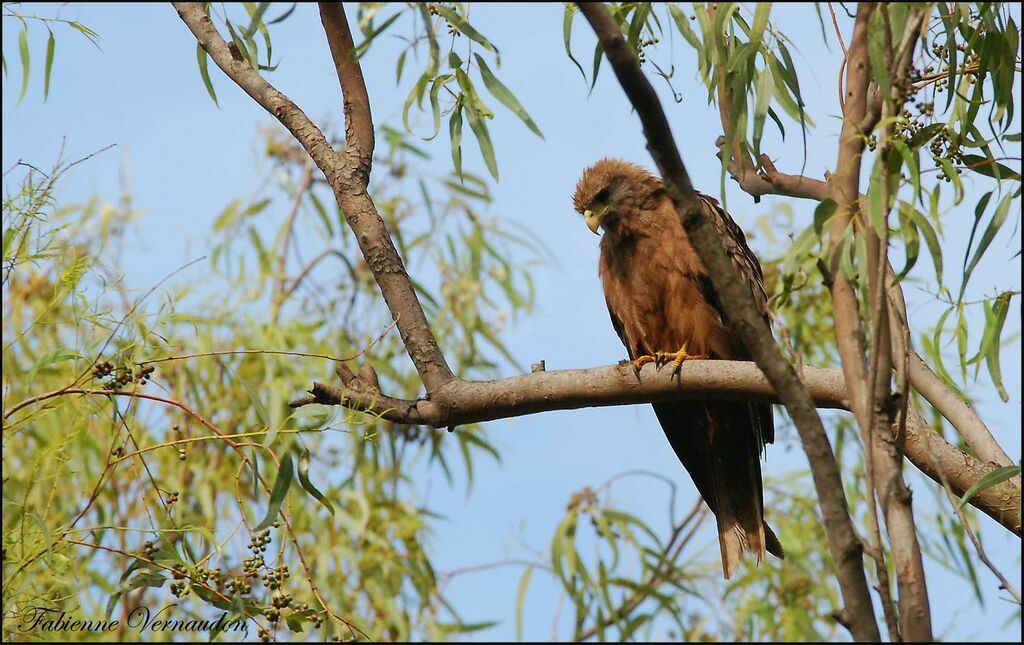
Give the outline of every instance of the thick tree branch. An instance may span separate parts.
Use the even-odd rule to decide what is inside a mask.
[[[348,163],[360,172],[358,179],[364,189],[368,183],[374,147],[374,131],[369,99],[350,30],[341,3],[318,3],[322,22],[343,95],[343,107],[346,131],[346,155]]]
[[[200,3],[173,3],[179,16],[192,32],[200,44],[226,75],[283,124],[310,155],[329,183],[384,298],[397,324],[405,346],[428,392],[432,392],[454,378],[434,338],[408,275],[386,228],[366,190],[373,149],[372,121],[365,88],[343,10],[339,4],[322,7],[322,16],[345,98],[346,133],[347,137],[345,155],[339,156],[316,125],[293,102],[264,79],[241,55],[235,48],[224,41]]]
[[[454,381],[444,387],[441,399],[445,402],[423,399],[414,402],[387,397],[358,379],[349,381],[340,388],[316,383],[309,396],[290,402],[294,406],[315,403],[346,406],[373,414],[395,423],[451,427],[550,411],[692,399],[779,402],[774,390],[755,363],[739,361],[696,361],[685,362],[678,377],[673,377],[671,370],[645,366],[637,377],[630,362],[586,369],[545,371],[491,381]],[[846,409],[845,393],[840,370],[804,366],[802,377],[816,407]]]
[[[832,295],[842,364],[864,446],[869,484],[871,511],[874,516],[875,494],[883,511],[899,593],[899,625],[902,638],[914,641],[932,640],[930,612],[922,558],[912,510],[912,496],[902,477],[902,445],[891,431],[896,414],[891,389],[893,361],[887,291],[888,226],[874,227],[860,208],[859,172],[866,138],[880,118],[901,109],[902,99],[896,91],[909,63],[923,15],[922,11],[908,18],[908,28],[895,53],[885,5],[862,3],[858,7],[848,58],[844,119],[836,175],[837,214],[830,246],[834,261],[851,222],[866,244],[867,297],[870,304],[871,345],[868,352],[863,342],[864,330],[856,297],[842,272],[834,272]],[[871,80],[867,41],[871,17],[881,18],[887,69],[893,94],[883,96]],[[881,197],[887,211],[890,198],[887,182],[883,182]],[[888,154],[884,132],[880,154],[883,158]]]
[[[879,634],[863,568],[862,549],[851,522],[840,475],[829,442],[810,396],[799,380],[792,366],[784,360],[754,303],[752,295],[733,267],[712,224],[706,220],[676,147],[670,128],[655,91],[641,71],[635,55],[628,47],[619,28],[604,5],[579,3],[580,8],[597,34],[602,47],[618,78],[641,120],[648,145],[691,242],[706,267],[732,326],[782,399],[799,432],[810,463],[823,515],[826,533],[837,571],[849,626],[857,640],[879,640]]]
[[[357,242],[391,312],[397,321],[403,343],[419,374],[429,395],[454,377],[433,335],[409,277],[384,223],[366,190],[369,179],[374,143],[372,119],[367,91],[344,10],[340,3],[320,3],[321,18],[341,86],[346,126],[346,147],[342,181],[331,186],[357,238]]]
[[[840,247],[855,218],[858,206],[860,174],[866,135],[861,125],[867,110],[867,93],[870,80],[867,45],[869,15],[875,8],[875,3],[860,3],[857,7],[857,18],[848,51],[847,79],[844,106],[844,120],[840,136],[838,162],[832,179],[837,207],[831,230],[829,248],[831,282],[830,287],[834,307],[834,320],[838,347],[845,379],[851,396],[852,410],[862,430],[871,427],[870,395],[867,385],[864,332],[861,322],[856,294],[838,265],[841,256]]]

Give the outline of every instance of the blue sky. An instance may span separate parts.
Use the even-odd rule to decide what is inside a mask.
[[[257,127],[273,119],[210,65],[221,108],[210,102],[195,66],[195,41],[169,5],[64,5],[61,17],[79,20],[101,34],[100,50],[70,30],[59,31],[50,99],[42,103],[40,72],[46,31],[34,25],[30,44],[36,65],[28,97],[16,108],[20,77],[14,45],[17,25],[3,21],[4,50],[11,75],[3,85],[3,168],[21,158],[43,168],[53,161],[64,137],[70,159],[116,142],[119,148],[77,168],[63,187],[62,200],[80,201],[95,193],[112,202],[119,195],[119,168],[127,163],[136,205],[147,210],[132,232],[125,260],[129,286],[146,289],[194,257],[217,214],[229,201],[259,186]],[[597,240],[572,211],[570,197],[583,167],[602,157],[619,157],[652,167],[638,122],[607,66],[591,95],[562,48],[562,5],[474,5],[471,21],[501,49],[500,79],[514,91],[546,136],[541,140],[494,100],[497,115],[490,125],[501,173],[491,211],[555,242],[556,262],[536,268],[537,308],[506,333],[511,353],[524,365],[544,358],[549,370],[600,365],[617,362],[625,354],[609,323],[596,272]],[[678,483],[677,514],[691,506],[695,493],[647,405],[553,413],[491,423],[490,436],[503,452],[500,467],[481,461],[473,492],[467,499],[460,486],[448,491],[440,477],[424,487],[424,500],[449,518],[435,529],[435,565],[441,570],[531,554],[527,548],[544,549],[573,492],[627,470],[647,468]],[[835,161],[838,48],[830,32],[830,50],[823,45],[818,17],[811,5],[777,6],[772,16],[796,42],[795,56],[810,115],[821,115],[809,136],[806,174],[819,178]],[[274,28],[274,52],[282,64],[267,78],[314,118],[340,119],[340,92],[315,8],[301,5],[290,19]],[[680,149],[696,187],[717,196],[720,176],[713,142],[722,132],[715,107],[709,106],[689,47],[677,36],[663,41],[657,60],[676,63],[675,85],[684,101],[675,104],[663,83],[657,82]],[[987,614],[945,590],[956,580],[933,566],[929,580],[936,633],[948,638],[1019,639],[1019,623],[1005,624],[1009,612],[988,572],[980,572]],[[448,590],[467,621],[503,620],[483,636],[496,639],[514,636],[513,608],[519,569],[506,568],[454,578]],[[401,127],[401,108],[421,61],[410,60],[400,87],[395,87],[394,63],[400,43],[386,36],[362,59],[376,124]],[[1011,402],[1001,404],[984,374],[972,391],[988,424],[1013,458],[1020,456],[1021,401],[1019,340],[1003,351],[1003,372]],[[1020,286],[1020,228],[1007,225],[973,279],[973,298]],[[635,478],[614,487],[615,502],[665,530],[663,485]],[[814,204],[767,196],[758,205],[729,182],[726,193],[730,213],[749,232],[756,217],[789,205],[798,223],[810,222]],[[526,603],[526,637],[548,638],[557,588],[537,573]],[[1020,588],[1020,541],[982,518],[983,534],[991,553]],[[951,211],[943,221],[947,258],[962,258],[973,215],[971,207]],[[795,125],[784,143],[770,127],[763,146],[784,170],[797,172],[803,154]],[[769,449],[765,471],[775,475],[805,465],[801,451],[791,444]],[[908,290],[916,328],[926,329],[939,314],[921,291]],[[576,18],[573,50],[588,68],[594,40],[582,18]],[[466,168],[487,174],[466,128]],[[1006,326],[1006,336],[1020,335],[1020,301],[1015,299]],[[448,142],[444,134],[424,146],[447,164]],[[915,273],[927,289],[931,268],[924,259]],[[947,261],[947,282],[957,283],[958,260]],[[754,231],[754,250],[778,249]],[[968,189],[976,196],[990,187],[968,178]],[[51,16],[60,6],[40,5],[32,11]],[[713,534],[707,526],[701,544],[714,550]],[[428,129],[428,119],[420,116],[418,133]],[[196,279],[200,268],[179,278]]]

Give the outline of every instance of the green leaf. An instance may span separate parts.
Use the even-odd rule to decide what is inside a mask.
[[[256,533],[269,527],[273,522],[277,516],[285,499],[293,477],[293,463],[290,453],[286,453],[281,457],[281,462],[271,493],[267,513],[263,520],[252,530]]]
[[[962,306],[957,306],[957,321],[954,333],[960,362],[961,372],[961,380],[966,383],[966,357],[969,331],[964,311]]]
[[[19,50],[21,58],[23,76],[21,92],[17,101],[16,106],[21,103],[27,91],[30,72],[30,52],[28,47],[27,34],[27,26],[23,26],[18,36]]]
[[[916,263],[919,256],[920,244],[920,238],[912,214],[908,214],[907,210],[910,208],[901,202],[898,212],[898,216],[901,232],[905,247],[906,261],[904,267],[895,278],[895,282],[900,282],[906,276]]]
[[[881,8],[877,8],[871,12],[867,33],[869,61],[872,75],[878,84],[882,98],[890,98],[890,82],[889,62],[892,56],[888,43],[891,36]]]
[[[965,253],[962,270],[966,276],[970,249],[972,248],[977,232],[984,215],[986,209],[994,192],[995,191],[989,191],[979,200],[976,206],[974,216],[975,218],[968,241],[967,250]]]
[[[209,75],[208,66],[208,54],[201,44],[197,44],[197,59],[201,77],[211,98],[219,108],[219,104]]]
[[[480,116],[484,118],[493,118],[494,114],[486,104],[481,99],[468,75],[461,69],[456,69],[456,78],[462,93],[463,102],[467,105],[468,111],[475,112]]]
[[[790,244],[786,254],[784,257],[781,271],[784,276],[793,276],[807,258],[811,251],[816,240],[815,232],[813,228],[807,228]]]
[[[591,93],[596,85],[596,84],[603,57],[603,49],[599,43],[595,48],[592,66],[592,77],[590,87]]]
[[[1004,386],[1001,375],[1000,356],[1002,331],[1008,312],[1010,302],[1012,298],[1012,292],[1005,292],[997,298],[990,311],[986,311],[986,326],[982,342],[979,349],[979,355],[985,355],[986,364],[993,382],[1003,402],[1009,402],[1009,396]]]
[[[913,151],[903,142],[898,140],[892,140],[891,144],[900,154],[910,173],[910,181],[914,188],[914,199],[917,200],[921,194],[920,173]]]
[[[257,4],[248,2],[242,4],[250,16],[250,22],[248,27],[245,32],[246,36],[250,39],[258,30],[263,36],[267,52],[267,58],[266,69],[272,70],[271,65],[272,48],[269,30],[263,20],[263,15],[272,3],[264,2]]]
[[[990,244],[1007,218],[1013,194],[1008,192],[1000,202],[996,209],[994,214],[980,240],[972,258],[965,272],[964,278],[961,289],[962,294],[971,275],[974,269],[981,259]]]
[[[517,591],[515,608],[516,616],[516,641],[522,641],[523,613],[524,602],[527,590],[534,567],[529,565],[523,573],[520,580]]]
[[[915,225],[925,240],[930,252],[935,270],[937,283],[943,285],[943,258],[937,235],[929,220],[929,218],[915,209],[911,209]]]
[[[754,19],[750,31],[750,42],[755,48],[759,48],[763,39],[764,32],[767,26],[772,4],[768,2],[757,2],[755,10]]]
[[[278,433],[279,428],[273,421],[257,392],[252,389],[247,382],[243,379],[230,367],[226,364],[222,363],[223,368],[245,391],[257,417],[267,430],[263,443],[266,448],[272,445]],[[266,257],[266,252],[262,245],[254,228],[250,226],[249,233],[261,261]]]
[[[476,136],[481,154],[490,173],[496,179],[498,179],[498,169],[493,147],[486,124],[478,113],[471,107],[465,111],[471,129]]]
[[[431,78],[429,74],[425,73],[419,77],[419,78],[410,91],[403,105],[403,123],[406,131],[412,133],[413,129],[409,122],[409,112],[413,104],[421,105],[423,96],[426,91],[427,84],[430,82]]]
[[[62,348],[57,348],[46,353],[38,358],[35,362],[32,369],[37,370],[55,363],[71,360],[76,360],[82,358],[81,354],[75,350]]]
[[[671,15],[680,33],[691,46],[698,50],[701,48],[701,42],[689,24],[689,20],[683,12],[676,4],[669,4],[668,7]]]
[[[389,27],[403,14],[399,11],[386,20],[367,34],[363,42],[358,45],[356,49],[357,56],[361,58],[369,49],[373,41]]]
[[[753,142],[756,158],[760,158],[760,142],[762,137],[765,120],[768,112],[773,94],[773,88],[774,82],[770,67],[765,67],[759,74],[756,90],[756,99],[754,111],[754,123]]]
[[[819,241],[822,241],[824,226],[834,215],[837,209],[837,204],[832,198],[825,198],[815,209],[813,219],[814,231]]]
[[[963,162],[969,169],[977,173],[1000,180],[1010,179],[1008,180],[1020,181],[1021,177],[1020,173],[994,160],[978,155],[963,155]]]
[[[480,70],[485,86],[491,94],[514,113],[539,137],[543,139],[543,135],[523,107],[512,93],[492,72],[482,57],[478,54],[474,54]]]
[[[782,63],[781,67],[783,74],[783,79],[792,92],[799,110],[797,119],[800,123],[803,137],[803,144],[806,152],[806,131],[808,126],[814,126],[812,119],[806,114],[798,77],[794,63],[788,49],[783,42],[779,42],[778,47],[782,57]]]
[[[563,553],[565,550],[565,540],[566,536],[570,530],[574,530],[576,519],[576,511],[570,510],[561,521],[556,529],[552,540],[551,551],[552,567],[557,575],[563,582],[567,586],[569,582],[563,564]],[[569,579],[574,572],[569,571]]]
[[[774,122],[778,128],[780,132],[782,140],[785,141],[785,129],[783,124],[777,113],[775,112],[773,108],[769,107],[768,110],[768,115]]]
[[[445,633],[468,633],[488,629],[498,624],[498,621],[484,621],[475,623],[437,623],[437,627]]]
[[[462,105],[461,101],[457,101],[450,117],[449,123],[451,150],[453,163],[456,175],[462,176],[462,162],[461,149],[462,127]]]
[[[404,50],[398,57],[396,63],[396,86],[400,84],[403,71],[408,51],[409,50]]]
[[[110,596],[106,608],[106,616],[108,621],[122,596],[141,587],[158,588],[162,587],[167,578],[164,575],[149,568],[141,568],[139,573],[128,582],[119,587],[117,591]]]
[[[939,376],[949,385],[955,388],[955,384],[944,364],[941,348],[941,337],[945,327],[945,322],[949,315],[955,311],[955,307],[949,307],[940,317],[936,324],[931,339],[926,336],[922,338],[926,341],[925,348]]]
[[[49,33],[47,44],[45,65],[44,78],[44,102],[47,100],[50,87],[51,73],[55,50],[55,40],[52,30]]]
[[[225,20],[226,25],[232,38],[232,41],[238,49],[240,54],[254,69],[258,69],[258,52],[251,48],[246,46],[247,41],[252,47],[255,43],[249,37],[244,35],[240,36],[235,30],[233,25],[229,20]]]
[[[267,22],[266,25],[271,25],[276,24],[285,20],[291,15],[298,5],[300,3],[296,2],[292,4],[292,6],[281,15],[274,19]]]
[[[957,51],[957,42],[954,18],[952,8],[947,8],[944,3],[939,10],[937,14],[941,17],[946,33],[946,37],[945,44],[947,52],[947,59],[946,63],[948,71],[947,78],[947,101],[945,109],[948,109],[955,95],[953,88],[957,87],[956,81]]]
[[[586,77],[585,72],[577,59],[573,56],[570,45],[573,20],[576,13],[575,7],[570,3],[565,3],[563,22],[563,38],[565,51],[570,60],[577,67],[586,83]]]
[[[935,135],[947,126],[943,123],[934,123],[917,130],[908,141],[908,145],[912,150],[916,150],[933,139]]]
[[[448,60],[448,65],[450,69],[455,70],[463,66],[463,62],[460,56],[454,51],[450,51],[447,58]]]
[[[635,526],[647,534],[659,549],[661,546],[661,541],[655,532],[642,521],[635,516],[626,512],[611,509],[607,509],[603,512],[605,516],[624,527],[631,525]]]
[[[308,477],[308,473],[310,464],[310,452],[308,448],[304,448],[301,454],[299,461],[298,479],[301,487],[329,511],[332,516],[336,513],[332,504],[315,485],[311,483]]]
[[[940,158],[939,161],[947,177],[950,178],[954,185],[954,204],[959,205],[962,201],[964,197],[964,189],[958,172],[949,159],[944,158]]]
[[[429,96],[433,120],[433,132],[431,136],[424,138],[424,140],[429,141],[435,138],[439,132],[440,126],[441,111],[438,96],[440,89],[444,87],[447,81],[454,77],[451,75],[442,75],[435,78],[432,84]]]
[[[988,488],[1008,480],[1021,472],[1020,466],[1006,466],[989,472],[985,475],[977,482],[967,490],[959,502],[959,506],[962,508],[979,493]]]
[[[445,20],[459,31],[471,39],[477,42],[489,50],[497,53],[497,49],[481,34],[475,29],[453,9],[440,3],[433,3],[431,5],[438,14],[442,16]]]

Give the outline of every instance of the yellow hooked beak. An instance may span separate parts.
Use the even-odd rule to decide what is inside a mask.
[[[585,210],[584,215],[588,228],[595,234],[599,234],[598,230],[603,219],[607,211],[607,205],[597,206],[596,210]]]

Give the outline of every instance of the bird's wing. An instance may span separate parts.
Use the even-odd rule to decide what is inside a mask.
[[[747,244],[745,236],[742,230],[713,197],[698,193],[704,207],[705,214],[713,222],[730,258],[749,288],[766,322],[770,321],[768,298],[763,282],[763,275],[759,260]]]
[[[743,231],[715,199],[699,193],[706,214],[713,222],[731,260],[748,286],[765,321],[770,325],[770,315],[768,303],[768,297],[763,284],[763,274],[759,260],[747,244]],[[767,403],[752,403],[748,405],[752,426],[759,435],[762,450],[765,444],[775,442],[774,423],[771,405]],[[723,321],[726,320],[724,311],[709,279],[703,277],[700,281],[700,287],[705,298],[711,306],[717,310]],[[737,350],[734,358],[738,360],[750,360],[751,356],[740,339],[736,338],[734,344]]]

